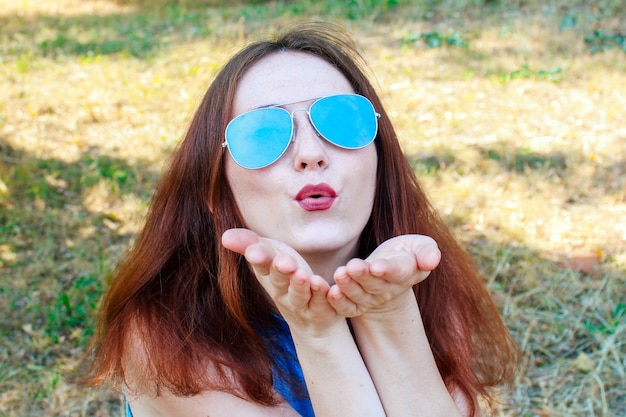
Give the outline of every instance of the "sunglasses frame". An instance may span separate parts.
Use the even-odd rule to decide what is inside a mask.
[[[287,150],[291,142],[295,141],[294,129],[295,128],[293,116],[296,112],[305,111],[309,120],[317,135],[335,146],[345,149],[360,149],[366,147],[374,141],[378,133],[378,120],[381,116],[375,109],[372,103],[367,97],[353,93],[347,93],[345,94],[338,94],[326,96],[267,106],[254,109],[243,113],[232,119],[228,124],[225,130],[225,138],[222,144],[222,148],[228,148],[232,158],[237,164],[246,169],[260,169],[271,165],[280,159]],[[289,116],[291,124],[290,137],[286,145],[277,157],[264,165],[251,167],[243,164],[234,157],[229,145],[227,138],[229,129],[232,123],[243,116],[266,109],[277,109],[284,112]],[[364,99],[371,107],[375,121],[373,138],[363,145],[352,147],[344,146],[329,139],[321,133],[311,116],[310,110],[317,103],[322,100],[334,97],[342,97],[345,96],[355,96]],[[298,109],[290,111],[283,107],[305,102],[313,100],[307,109]]]

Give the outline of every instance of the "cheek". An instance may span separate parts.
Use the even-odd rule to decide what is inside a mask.
[[[363,186],[362,190],[366,193],[366,198],[370,207],[370,214],[373,205],[376,192],[377,180],[377,165],[378,159],[375,147],[372,144],[372,148],[363,159],[360,173],[360,177],[364,179],[362,184]]]
[[[375,146],[373,144],[367,148],[362,150],[362,153],[356,163],[356,166],[354,167],[355,171],[359,173],[358,177],[365,179],[369,179],[370,181],[367,185],[373,186],[375,185],[377,170],[377,162],[378,158]]]
[[[230,188],[239,209],[246,218],[251,212],[253,213],[263,207],[259,204],[267,199],[267,197],[272,195],[276,192],[270,188],[273,183],[268,176],[266,170],[248,170],[241,167],[231,159],[226,162],[226,177]]]
[[[258,181],[258,176],[254,175],[249,175],[253,172],[242,168],[229,158],[225,166],[227,180],[232,193],[233,194],[240,209],[242,209],[241,205],[245,202],[246,197],[254,193],[257,188],[256,184]]]

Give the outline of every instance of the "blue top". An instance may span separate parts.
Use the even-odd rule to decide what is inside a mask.
[[[298,361],[294,343],[288,326],[282,317],[276,316],[277,320],[277,327],[268,329],[264,329],[260,332],[260,336],[265,340],[271,350],[270,354],[274,359],[275,363],[272,366],[273,385],[275,390],[303,417],[314,417],[314,414],[307,390],[302,369]]]
[[[268,329],[263,329],[259,333],[268,345],[270,349],[270,354],[274,359],[275,363],[272,366],[272,370],[273,386],[277,393],[289,403],[291,407],[303,417],[314,417],[313,409],[307,391],[303,373],[297,357],[294,343],[287,324],[282,317],[276,316],[277,320],[277,327]],[[128,402],[126,402],[126,417],[132,417],[132,413],[129,406]]]

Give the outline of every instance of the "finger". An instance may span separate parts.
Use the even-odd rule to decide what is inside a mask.
[[[273,259],[267,278],[268,283],[274,287],[275,291],[279,294],[283,294],[287,293],[295,274],[297,283],[302,286],[308,278],[305,272],[299,271],[297,262],[290,256],[286,254],[277,253]],[[308,286],[304,291],[309,292]]]
[[[383,258],[375,259],[370,262],[370,273],[374,276],[393,280],[400,276],[404,277],[412,274],[417,271],[418,267],[415,257],[412,253],[406,252],[398,252],[390,256]]]
[[[415,254],[415,258],[417,263],[418,269],[422,271],[431,271],[435,269],[439,264],[441,260],[441,251],[437,246],[434,240],[430,239],[432,243],[424,245],[419,248]]]
[[[359,259],[351,259],[345,267],[337,276],[340,280],[345,282],[342,276],[347,276],[360,285],[361,288],[366,292],[370,294],[377,294],[388,290],[389,283],[384,280],[384,274],[380,274],[377,276],[372,273],[371,266],[369,262]],[[339,286],[343,289],[345,289],[343,283]]]
[[[298,270],[291,274],[287,282],[288,286],[287,288],[288,302],[287,304],[298,309],[304,309],[308,304],[312,297],[311,290],[311,283],[309,278],[303,270]]]
[[[375,259],[388,258],[403,252],[409,252],[414,259],[413,262],[417,263],[417,269],[424,271],[430,271],[437,267],[441,258],[441,253],[435,240],[425,235],[402,235],[390,239],[382,243],[367,259],[369,262]]]
[[[409,287],[414,285],[426,279],[430,273],[430,270],[424,271],[419,269],[414,256],[407,252],[401,252],[393,256],[382,259],[377,259],[372,261],[370,267],[371,274],[383,281],[393,284]]]
[[[297,269],[297,262],[289,255],[276,252],[272,246],[263,242],[251,244],[246,250],[244,255],[246,259],[252,267],[257,277],[266,290],[274,297],[280,294],[286,293],[289,285],[290,277]]]
[[[353,278],[364,276],[369,274],[369,269],[370,265],[367,261],[360,259],[356,258],[350,260],[345,267],[345,274]]]
[[[362,314],[357,304],[351,300],[341,291],[339,287],[335,285],[329,289],[326,298],[331,307],[336,311],[338,315],[348,318],[358,316]]]
[[[327,294],[330,288],[327,282],[322,277],[318,275],[313,275],[310,280],[311,298],[309,302],[309,306],[314,309],[320,307],[327,307]]]
[[[348,274],[346,269],[346,274],[336,274],[335,279],[335,285],[340,291],[343,295],[347,297],[353,302],[359,304],[367,304],[371,297],[371,294],[364,290],[364,288],[354,279]]]
[[[270,272],[271,266],[276,254],[273,248],[268,245],[261,243],[254,243],[246,247],[243,253],[245,258],[252,267],[257,275],[264,276],[268,275]]]
[[[298,268],[298,264],[296,260],[291,256],[287,254],[283,253],[276,253],[273,259],[272,268],[278,273],[282,275],[291,275],[295,273]]]

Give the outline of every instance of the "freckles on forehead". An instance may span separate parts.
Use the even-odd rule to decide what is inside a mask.
[[[310,99],[333,94],[350,93],[354,92],[349,82],[338,69],[326,61],[316,56],[304,52],[288,51],[280,51],[266,56],[251,66],[240,81],[235,97],[234,110],[235,116],[252,109],[264,106]]]

